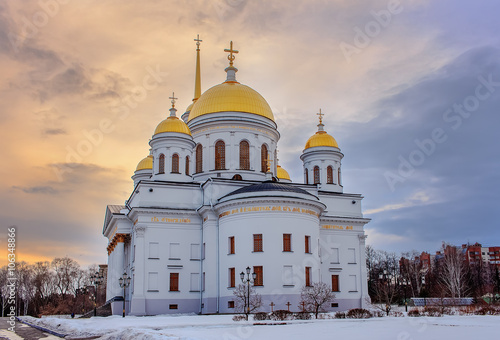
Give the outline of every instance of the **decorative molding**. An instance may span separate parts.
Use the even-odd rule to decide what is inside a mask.
[[[145,231],[146,231],[146,227],[141,225],[136,225],[134,228],[134,232],[136,235],[136,237],[144,237]]]

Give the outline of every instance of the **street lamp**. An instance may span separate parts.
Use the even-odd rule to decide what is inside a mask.
[[[119,281],[120,287],[124,288],[123,289],[123,317],[125,317],[125,290],[130,284],[131,278],[127,276],[126,272],[125,271],[120,279],[119,277]]]
[[[407,290],[406,292],[407,287],[410,283],[408,279],[407,278],[403,278],[402,281],[403,288],[404,298],[405,311],[407,312],[408,311],[407,304],[408,306],[407,297]]]
[[[251,268],[247,266],[246,271],[246,280],[245,277],[245,273],[242,271],[240,274],[240,278],[243,284],[245,284],[246,282],[247,288],[247,295],[245,301],[245,307],[246,320],[248,320],[248,316],[250,313],[250,284],[254,283],[257,277],[257,275],[254,271],[252,274],[252,280],[250,277]]]
[[[91,281],[95,288],[94,305],[94,316],[97,316],[97,313],[96,308],[97,304],[98,286],[101,285],[103,283],[104,277],[97,272],[96,271],[94,275],[93,273],[90,277]]]

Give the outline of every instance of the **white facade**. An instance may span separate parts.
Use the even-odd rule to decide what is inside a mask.
[[[115,299],[113,314],[120,314],[123,291],[118,280],[124,272],[133,279],[125,294],[127,315],[144,315],[191,312],[200,313],[235,313],[233,291],[240,282],[239,273],[249,267],[260,274],[255,289],[262,296],[264,312],[270,310],[269,304],[273,302],[276,309],[286,309],[289,301],[291,311],[299,311],[300,290],[307,283],[324,281],[336,291],[336,300],[327,309],[332,311],[363,307],[368,297],[365,261],[365,236],[363,227],[370,220],[363,218],[361,207],[362,195],[343,193],[339,172],[343,155],[338,147],[320,146],[306,148],[300,158],[309,172],[317,165],[322,173],[319,184],[312,184],[313,172],[304,185],[277,178],[276,150],[280,135],[273,119],[259,114],[235,110],[221,112],[210,112],[189,120],[184,113],[191,135],[174,131],[165,131],[154,135],[150,143],[153,165],[151,170],[139,169],[134,175],[134,189],[124,206],[108,206],[103,233],[109,240],[107,299]],[[178,171],[171,172],[169,166],[174,154],[178,156]],[[327,166],[332,166],[335,179],[327,178]],[[159,155],[165,158],[164,171],[160,174]],[[266,148],[269,171],[263,161]],[[242,141],[247,151],[242,157]],[[222,141],[225,148],[215,148]]]

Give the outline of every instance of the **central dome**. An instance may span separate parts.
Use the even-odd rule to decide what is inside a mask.
[[[246,112],[262,116],[274,121],[274,116],[270,107],[266,101],[258,92],[247,86],[236,82],[227,82],[214,86],[203,93],[201,97],[194,104],[189,115],[189,121],[197,117],[210,113],[234,111],[237,112]]]

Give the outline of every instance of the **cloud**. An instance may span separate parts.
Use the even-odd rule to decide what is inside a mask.
[[[31,194],[41,194],[54,195],[59,193],[59,190],[56,189],[51,186],[38,186],[28,187],[14,186],[11,188],[23,191],[24,193]]]

